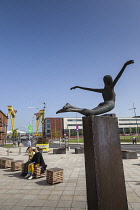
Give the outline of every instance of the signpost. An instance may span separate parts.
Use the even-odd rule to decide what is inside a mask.
[[[77,124],[76,125],[76,130],[78,143],[79,145],[79,128]]]
[[[32,125],[28,125],[28,133],[30,133],[31,135],[32,131]]]

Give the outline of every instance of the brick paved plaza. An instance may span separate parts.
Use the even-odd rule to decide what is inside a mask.
[[[51,149],[49,153],[43,153],[44,160],[48,166],[48,168],[59,167],[64,169],[64,182],[59,184],[51,185],[47,184],[45,177],[40,178],[31,180],[27,180],[22,176],[20,171],[13,172],[10,168],[6,169],[0,169],[0,210],[37,210],[74,210],[87,209],[86,194],[85,170],[84,167],[84,154],[74,154],[75,150],[72,149],[65,154],[53,154]],[[140,210],[140,157],[137,159],[123,160],[127,193],[128,200],[129,204],[129,209]],[[19,148],[11,148],[9,156],[7,156],[6,148],[1,148],[0,153],[0,157],[8,157],[12,158],[16,160],[27,160],[28,156],[26,152],[26,148],[22,146],[21,151],[21,156],[18,153]]]

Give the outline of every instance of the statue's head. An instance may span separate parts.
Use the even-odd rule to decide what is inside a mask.
[[[103,80],[105,85],[111,85],[111,84],[113,81],[112,77],[109,75],[105,75],[107,76],[104,76]]]

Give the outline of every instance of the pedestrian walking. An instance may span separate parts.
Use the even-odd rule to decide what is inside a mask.
[[[18,148],[20,145],[20,140],[18,140]]]
[[[133,145],[135,143],[136,144],[137,143],[136,138],[135,136],[132,137]]]
[[[28,150],[30,146],[31,148],[31,142],[29,138],[27,144],[27,148],[26,153]]]

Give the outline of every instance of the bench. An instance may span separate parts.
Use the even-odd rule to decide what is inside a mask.
[[[84,152],[84,148],[82,147],[78,148],[75,148],[75,154],[83,154]]]
[[[23,160],[13,160],[15,161],[11,161],[11,171],[15,171],[22,170],[22,168]]]
[[[37,178],[43,177],[46,176],[46,169],[43,174],[42,172],[41,174],[41,166],[35,166],[34,177]],[[22,168],[22,174],[24,174],[24,168],[25,170],[24,165],[26,163],[22,163],[21,170]]]
[[[11,162],[15,159],[3,157],[0,157],[0,167],[5,168],[11,168]]]
[[[0,157],[0,167],[2,167],[2,160],[6,158],[4,157]]]
[[[122,150],[122,159],[137,159],[138,157],[137,156],[137,152],[136,151],[128,150],[129,151],[125,150]]]
[[[41,168],[43,167],[39,166],[35,166],[34,177],[36,178],[45,177],[46,175],[46,169],[43,174],[42,172],[41,174]]]
[[[47,183],[54,185],[52,184],[54,184],[63,182],[64,172],[63,174],[63,169],[55,167],[56,168],[47,169],[46,174],[46,179]]]
[[[66,147],[59,147],[61,148],[53,149],[53,154],[66,154]]]

